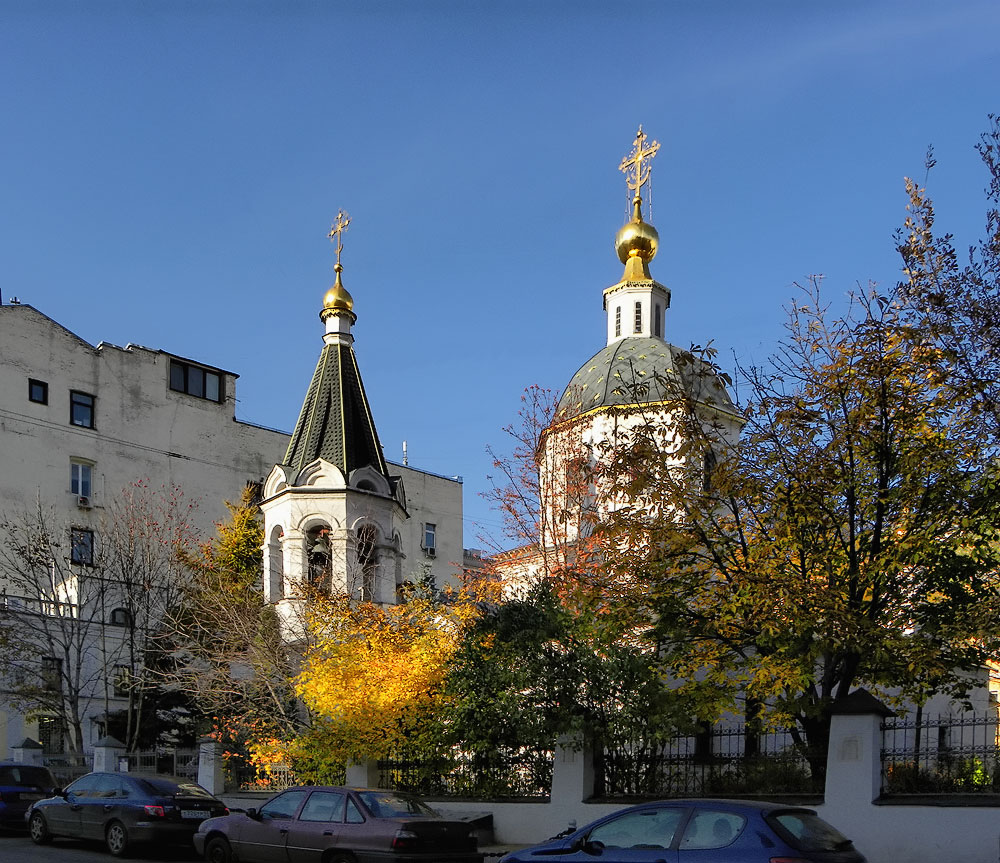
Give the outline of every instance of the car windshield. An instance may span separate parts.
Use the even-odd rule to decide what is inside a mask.
[[[777,825],[778,831],[797,849],[805,852],[841,850],[852,843],[837,830],[814,813],[803,811],[774,812],[767,818],[773,825]]]
[[[357,794],[367,809],[376,817],[384,818],[421,816],[434,817],[438,815],[433,809],[416,798],[388,791],[364,791]]]
[[[56,782],[47,768],[35,766],[7,765],[0,767],[0,786],[28,786],[46,788],[52,788],[56,787]]]

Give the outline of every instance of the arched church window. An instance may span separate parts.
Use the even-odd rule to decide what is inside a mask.
[[[361,581],[360,586],[361,600],[370,602],[375,600],[375,593],[377,558],[377,534],[375,528],[370,525],[364,525],[358,530],[357,545],[357,555]]]
[[[635,304],[634,333],[640,333],[642,329],[642,304],[638,300]]]
[[[322,527],[312,530],[307,536],[308,564],[308,578],[310,586],[320,591],[329,591],[331,586],[331,558],[330,533],[329,528]]]
[[[115,608],[110,612],[109,622],[111,625],[124,627],[129,625],[131,621],[131,616],[128,610],[124,608]]]
[[[661,308],[658,302],[655,306],[655,314],[653,323],[654,329],[654,335],[660,338],[662,334],[661,327]]]
[[[703,454],[702,486],[703,492],[707,493],[713,491],[713,474],[717,465],[717,457],[712,449],[708,449]]]
[[[621,306],[617,306],[615,314],[615,336],[620,338],[621,334]]]
[[[279,525],[272,530],[267,552],[268,574],[271,600],[275,601],[282,596],[284,584],[284,565],[282,547],[283,528]]]

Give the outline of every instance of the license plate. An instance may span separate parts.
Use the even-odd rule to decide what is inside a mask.
[[[210,813],[209,811],[181,809],[181,817],[185,819],[199,819],[203,820],[210,817]]]

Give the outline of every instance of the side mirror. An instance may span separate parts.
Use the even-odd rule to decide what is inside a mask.
[[[582,846],[582,852],[593,855],[600,855],[603,851],[605,847],[604,843],[598,840],[586,840]]]
[[[252,807],[245,810],[245,814],[250,818],[254,820],[258,821],[262,820],[262,816],[257,808]]]

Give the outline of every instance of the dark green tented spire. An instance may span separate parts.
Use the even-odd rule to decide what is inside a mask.
[[[352,346],[343,342],[335,342],[324,345],[283,462],[298,471],[319,457],[335,465],[348,477],[353,470],[369,465],[388,478],[388,472]]]

